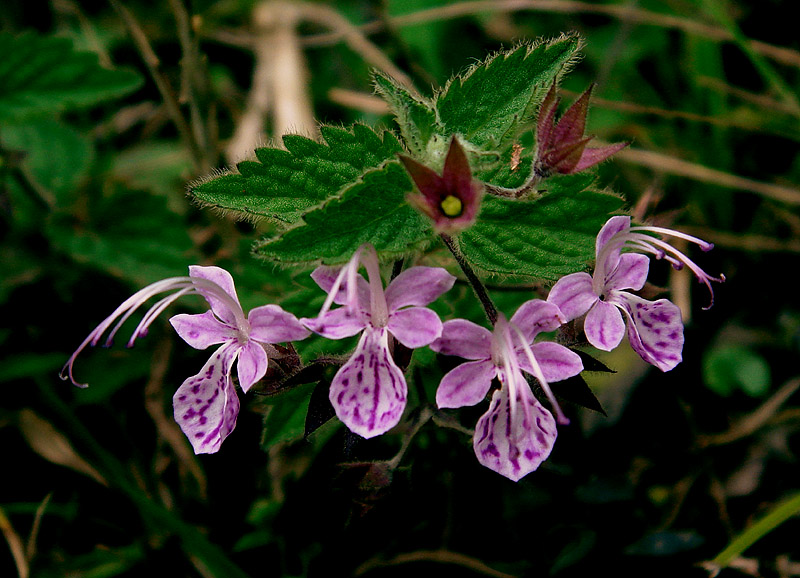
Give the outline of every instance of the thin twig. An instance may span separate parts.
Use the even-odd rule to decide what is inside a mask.
[[[0,509],[0,530],[3,534],[7,542],[16,566],[19,578],[28,578],[30,569],[26,558],[23,544],[19,535],[14,529],[1,506]]]
[[[111,5],[121,18],[154,82],[161,95],[168,113],[176,127],[182,141],[189,151],[197,172],[203,170],[203,155],[182,112],[176,95],[168,78],[161,71],[160,62],[141,26],[131,12],[118,0],[109,0]]]
[[[470,265],[461,252],[455,240],[448,235],[442,233],[440,236],[445,245],[452,254],[461,269],[465,275],[477,297],[481,303],[490,322],[493,326],[497,323],[498,314],[497,310],[484,286]]]
[[[201,58],[197,36],[192,32],[191,17],[184,4],[183,0],[169,0],[170,7],[175,17],[179,40],[183,54],[181,62],[184,79],[184,90],[189,106],[192,133],[196,142],[203,153],[203,172],[209,172],[216,161],[216,152],[207,120],[204,114],[204,104],[207,104],[210,82]]]
[[[389,20],[393,26],[401,27],[430,22],[447,20],[484,13],[523,11],[529,11],[574,14],[578,13],[603,15],[636,24],[679,30],[687,34],[716,41],[734,41],[732,34],[721,27],[703,23],[695,19],[655,12],[620,4],[601,4],[589,2],[568,0],[475,0],[422,10],[403,15],[393,17]],[[800,68],[800,52],[788,48],[776,46],[756,40],[750,40],[749,45],[752,50],[783,64]],[[310,45],[329,44],[341,41],[343,37],[341,31],[306,37],[305,42]],[[385,27],[385,23],[379,19],[358,28],[364,34],[372,34],[382,31]]]
[[[365,562],[355,570],[354,575],[359,576],[381,567],[387,567],[419,562],[432,562],[456,565],[493,578],[515,578],[515,575],[505,573],[492,568],[478,558],[444,549],[435,550],[419,550],[398,555],[390,559],[373,558]]]
[[[33,560],[36,552],[36,544],[44,513],[52,498],[54,492],[50,492],[45,497],[36,510],[32,527],[26,544],[25,555],[29,563]]]
[[[728,188],[745,190],[778,201],[794,205],[800,205],[800,190],[793,188],[757,181],[687,161],[661,153],[639,149],[629,148],[617,152],[613,158],[623,161],[695,180]],[[598,141],[598,146],[604,145]]]

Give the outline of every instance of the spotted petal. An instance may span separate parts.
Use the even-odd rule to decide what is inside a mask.
[[[556,424],[552,415],[535,398],[520,373],[516,371],[516,398],[513,411],[509,402],[509,388],[507,384],[494,393],[489,409],[478,421],[473,440],[473,446],[478,460],[481,464],[510,479],[516,481],[537,468],[549,455],[553,447],[557,434]]]
[[[436,400],[438,408],[456,408],[475,405],[483,401],[491,386],[491,381],[497,374],[497,369],[489,359],[463,363],[446,374],[443,378],[436,392]]]
[[[652,302],[633,295],[620,292],[625,298],[622,309],[628,318],[628,335],[631,346],[644,360],[664,371],[669,371],[681,362],[684,339],[682,318],[680,309],[668,300],[662,299]]]
[[[191,346],[197,349],[205,349],[211,345],[218,344],[235,339],[237,331],[219,320],[211,310],[201,314],[181,314],[173,316],[169,321],[179,336]]]
[[[367,327],[364,332],[353,355],[336,374],[331,385],[329,397],[339,419],[353,432],[365,438],[370,438],[386,432],[398,423],[405,408],[407,393],[407,385],[403,374],[393,361],[388,348],[388,331]]]
[[[239,409],[239,401],[231,379],[231,371],[237,349],[230,345],[224,345],[214,353],[198,374],[185,380],[173,396],[174,418],[192,445],[196,454],[217,452],[221,444],[235,427]]]

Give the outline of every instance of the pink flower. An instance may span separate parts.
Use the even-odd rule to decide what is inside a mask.
[[[347,265],[337,271],[327,267],[319,267],[311,274],[316,283],[329,294],[318,316],[311,319],[304,318],[300,321],[313,331],[327,338],[340,339],[362,333],[355,352],[336,374],[331,385],[329,397],[339,419],[352,431],[367,439],[386,432],[399,422],[406,404],[407,386],[404,375],[392,358],[389,342],[389,333],[406,347],[412,349],[428,345],[441,335],[442,324],[435,312],[425,307],[453,286],[455,278],[444,269],[429,267],[410,267],[396,277],[384,291],[375,249],[367,244],[358,249]],[[360,264],[365,265],[369,282],[357,272]],[[336,309],[329,309],[333,302],[344,306]]]
[[[72,355],[62,370],[62,377],[82,387],[73,377],[73,366],[76,358],[87,345],[95,346],[112,324],[117,321],[104,344],[109,345],[122,324],[145,302],[158,294],[172,292],[149,309],[127,343],[131,347],[137,338],[146,335],[149,325],[172,303],[183,295],[198,293],[206,299],[212,309],[202,314],[179,314],[169,320],[181,337],[194,348],[201,349],[220,344],[199,373],[185,380],[173,397],[174,417],[197,453],[215,453],[235,426],[239,409],[239,402],[231,377],[233,365],[237,360],[239,385],[246,392],[267,373],[268,353],[277,353],[271,344],[303,339],[310,334],[294,316],[275,305],[258,306],[245,316],[237,297],[232,277],[222,268],[191,266],[189,277],[168,278],[145,287],[124,302],[90,334]]]
[[[436,398],[439,408],[453,408],[476,405],[485,398],[495,377],[499,379],[502,387],[493,393],[489,409],[478,421],[473,440],[474,451],[481,464],[516,482],[535,469],[549,456],[557,436],[556,421],[550,412],[536,399],[523,375],[522,370],[535,377],[548,397],[560,424],[568,423],[549,387],[549,382],[560,381],[579,374],[583,369],[580,357],[563,346],[552,342],[533,342],[539,332],[556,330],[565,321],[557,307],[542,300],[532,300],[523,304],[509,321],[500,316],[493,332],[466,320],[456,319],[444,323],[442,336],[430,345],[433,350],[446,355],[456,355],[471,360],[460,365],[445,375],[437,391]]]
[[[722,282],[725,276],[711,277],[685,255],[661,239],[646,233],[664,234],[685,239],[698,245],[705,251],[714,248],[712,244],[673,230],[656,227],[630,227],[630,216],[615,216],[608,220],[598,235],[596,243],[596,263],[593,276],[583,272],[568,275],[558,280],[549,293],[548,301],[557,305],[568,321],[585,314],[584,329],[588,342],[601,350],[609,351],[617,347],[625,334],[626,324],[629,341],[633,349],[646,361],[664,371],[672,370],[682,359],[683,327],[680,309],[668,300],[648,301],[625,290],[640,290],[645,285],[649,270],[648,253],[664,259],[677,268],[688,266],[698,279],[706,285],[713,296],[711,281]],[[639,252],[622,253],[623,248]]]

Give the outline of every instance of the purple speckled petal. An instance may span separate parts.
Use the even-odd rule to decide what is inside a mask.
[[[564,321],[564,317],[558,306],[552,303],[538,299],[534,299],[526,302],[521,305],[510,319],[510,323],[518,328],[526,338],[528,343],[531,343],[537,334],[543,331],[547,332],[557,329]],[[519,337],[515,332],[513,336],[514,341],[517,342]]]
[[[245,393],[252,387],[252,385],[264,377],[268,367],[268,357],[263,347],[256,342],[251,340],[245,345],[241,347],[237,366],[239,385]]]
[[[544,341],[531,345],[532,352],[547,382],[554,382],[564,380],[579,374],[583,369],[583,365],[579,355],[563,346],[557,343]],[[534,376],[533,370],[527,357],[523,351],[517,351],[520,368]]]
[[[497,369],[489,359],[472,361],[461,364],[446,374],[443,378],[436,392],[436,401],[439,408],[456,408],[475,405],[483,401],[491,386],[491,381],[497,374]]]
[[[202,314],[181,314],[173,316],[169,321],[180,337],[192,347],[198,349],[205,349],[212,345],[234,340],[238,332],[233,328],[219,321],[212,311],[208,311]]]
[[[442,332],[442,323],[437,314],[430,309],[423,307],[412,307],[392,312],[389,316],[387,328],[399,342],[407,347],[413,349],[428,345],[441,336]]]
[[[434,301],[441,295],[452,288],[456,278],[444,269],[437,267],[427,267],[417,266],[402,271],[388,286],[385,293],[387,305],[390,312],[406,306],[424,306]]]
[[[213,266],[189,266],[190,277],[206,279],[213,282],[220,286],[238,305],[239,301],[236,292],[232,276],[225,270],[219,267]],[[236,319],[228,304],[206,291],[200,289],[199,292],[206,300],[209,304],[213,312],[224,322],[232,326],[236,327]]]
[[[305,326],[316,333],[330,339],[341,339],[346,337],[350,337],[357,334],[367,326],[367,320],[362,312],[351,316],[346,307],[340,307],[315,318],[303,318],[299,321]]]
[[[599,298],[592,288],[592,278],[588,273],[579,272],[564,276],[557,281],[548,294],[547,301],[553,303],[558,306],[567,321],[573,320],[587,312]]]
[[[430,348],[439,353],[447,355],[454,355],[473,360],[490,358],[491,354],[492,333],[487,329],[467,320],[461,319],[455,319],[444,322],[441,337],[430,344]]]
[[[587,315],[584,324],[584,332],[590,344],[604,351],[611,351],[619,345],[625,333],[625,324],[619,309],[608,301],[598,301]]]
[[[321,266],[315,269],[311,274],[312,279],[317,283],[317,285],[327,293],[331,290],[339,273],[340,268]],[[356,274],[357,295],[360,308],[365,311],[369,311],[370,307],[370,291],[368,282],[362,275]],[[333,300],[335,304],[344,305],[347,301],[347,277],[345,276]]]
[[[376,329],[368,327],[364,332],[353,355],[336,374],[331,384],[329,397],[339,419],[353,432],[365,438],[371,438],[384,433],[396,425],[399,421],[406,405],[407,385],[403,374],[394,362],[388,349],[388,332],[384,329]]]
[[[610,276],[606,279],[605,286],[606,289],[615,289],[619,290],[624,289],[640,290],[645,285],[649,270],[649,258],[645,255],[634,253],[626,253],[621,255],[616,268]]]
[[[494,393],[489,409],[478,421],[473,440],[473,446],[478,460],[481,464],[510,479],[516,481],[537,468],[549,455],[553,447],[557,434],[556,424],[552,415],[535,399],[521,374],[517,373],[516,378],[517,386],[513,388],[517,394],[513,413],[510,405],[508,384],[503,384],[502,388]]]
[[[309,332],[299,321],[295,316],[276,305],[272,304],[255,308],[250,311],[248,318],[251,327],[250,338],[260,342],[270,344],[302,340],[308,336]]]
[[[684,341],[683,324],[680,309],[668,300],[662,299],[652,302],[624,292],[613,292],[614,301],[620,303],[628,319],[628,336],[631,347],[646,361],[664,371],[669,371],[682,361],[682,350]]]
[[[230,376],[232,365],[235,358],[236,350],[235,346],[224,345],[215,352],[198,374],[185,380],[173,396],[174,418],[192,445],[196,454],[217,452],[221,444],[235,427],[239,409],[239,401]]]

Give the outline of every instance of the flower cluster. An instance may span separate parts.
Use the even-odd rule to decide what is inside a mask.
[[[235,363],[239,388],[245,393],[267,374],[269,363],[283,355],[277,344],[302,340],[313,332],[331,340],[360,335],[356,349],[336,373],[328,396],[338,418],[353,432],[367,439],[385,433],[399,423],[406,407],[407,385],[404,372],[395,360],[397,347],[412,349],[428,346],[440,354],[458,356],[468,360],[444,375],[435,398],[439,409],[478,405],[491,393],[488,408],[476,424],[472,445],[480,463],[515,482],[537,468],[549,456],[557,435],[557,425],[569,423],[548,384],[576,376],[584,369],[580,357],[573,350],[538,335],[556,330],[564,323],[581,317],[588,343],[605,351],[619,346],[626,331],[632,348],[647,362],[666,372],[682,361],[683,329],[679,308],[665,299],[650,302],[630,292],[643,289],[649,270],[649,256],[668,261],[676,268],[686,266],[711,290],[711,283],[725,280],[709,276],[686,256],[660,237],[679,237],[709,251],[711,244],[669,229],[631,225],[630,217],[611,217],[597,236],[595,271],[569,274],[555,283],[546,300],[533,299],[522,304],[509,320],[500,313],[492,331],[462,318],[443,321],[428,306],[451,288],[457,279],[443,268],[415,266],[403,270],[384,288],[376,251],[369,243],[360,247],[342,268],[318,267],[311,276],[327,297],[317,317],[300,319],[276,305],[264,305],[244,314],[230,274],[217,267],[190,267],[189,276],[165,279],[142,289],[123,303],[84,340],[63,368],[61,377],[81,386],[72,375],[75,358],[89,345],[95,346],[108,331],[108,345],[122,325],[142,305],[155,296],[168,292],[147,311],[128,342],[130,347],[168,306],[186,294],[200,294],[211,308],[203,314],[177,314],[169,320],[180,337],[197,350],[219,345],[199,373],[185,380],[173,397],[175,418],[197,453],[215,453],[235,426],[240,406],[232,374]],[[454,140],[441,179],[422,172],[417,184],[449,216],[443,191],[469,191],[472,185],[458,174],[465,173],[463,153]],[[544,392],[549,409],[533,394],[532,382]]]

